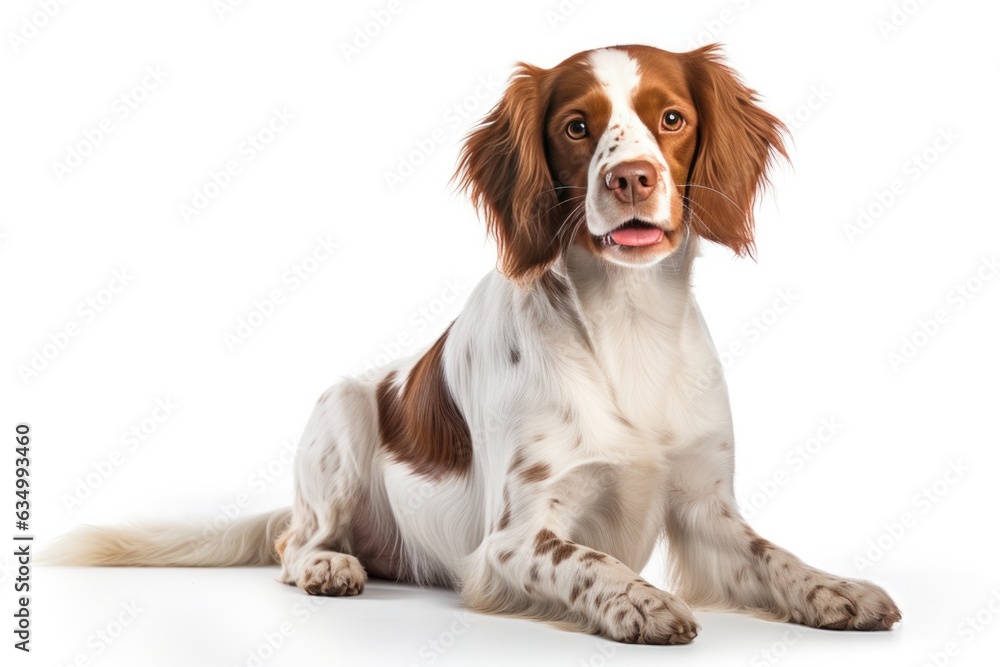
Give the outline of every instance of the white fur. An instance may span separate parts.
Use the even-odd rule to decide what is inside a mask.
[[[600,49],[591,53],[588,58],[589,63],[611,104],[612,109],[609,122],[599,141],[589,167],[586,203],[588,230],[598,236],[608,233],[634,216],[634,212],[621,209],[612,198],[606,197],[604,178],[609,168],[618,163],[634,160],[646,160],[657,168],[658,180],[652,200],[655,205],[647,214],[650,222],[671,228],[670,205],[675,185],[672,181],[669,168],[660,151],[656,139],[634,110],[631,99],[640,82],[637,62],[625,52],[617,49]]]

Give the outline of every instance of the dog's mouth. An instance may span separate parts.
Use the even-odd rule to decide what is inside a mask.
[[[594,236],[595,243],[600,247],[616,247],[637,248],[655,245],[666,239],[670,239],[672,232],[654,224],[637,218],[633,218],[606,234],[599,236]]]

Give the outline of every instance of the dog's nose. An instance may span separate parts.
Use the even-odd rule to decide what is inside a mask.
[[[625,203],[634,203],[643,201],[651,195],[657,183],[657,170],[650,162],[643,160],[620,162],[605,173],[605,183],[608,189],[612,191],[616,198]]]

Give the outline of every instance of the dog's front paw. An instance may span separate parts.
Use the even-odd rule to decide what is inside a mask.
[[[629,583],[625,590],[604,600],[600,608],[602,632],[608,638],[627,643],[656,644],[687,644],[695,638],[699,628],[691,611],[682,600],[647,583]]]
[[[867,582],[832,578],[812,585],[805,594],[803,603],[797,611],[801,617],[794,620],[813,627],[840,630],[888,630],[901,619],[901,613],[891,598],[882,588]]]
[[[353,596],[362,592],[367,577],[364,568],[354,556],[335,552],[325,551],[311,556],[296,581],[296,585],[311,595],[340,596]]]

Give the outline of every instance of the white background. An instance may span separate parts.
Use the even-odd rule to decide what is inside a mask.
[[[70,2],[48,19],[35,1],[4,2],[0,64],[0,282],[3,457],[1,488],[12,488],[14,424],[32,424],[33,531],[40,544],[80,523],[106,524],[132,518],[221,520],[242,496],[245,515],[290,504],[292,480],[282,451],[295,441],[318,394],[339,378],[432,341],[496,258],[469,204],[448,185],[461,137],[495,102],[515,60],[551,66],[578,50],[619,43],[646,43],[679,52],[717,39],[766,107],[790,122],[792,166],[780,165],[759,210],[758,261],[736,260],[719,247],[706,247],[696,266],[696,292],[719,348],[741,345],[727,369],[737,433],[737,492],[758,530],[818,567],[885,585],[904,611],[897,630],[873,635],[816,631],[726,614],[700,613],[701,635],[688,647],[628,647],[530,622],[468,614],[453,593],[372,581],[361,598],[318,601],[273,581],[275,567],[232,570],[33,570],[33,653],[12,650],[13,549],[2,548],[3,664],[254,665],[349,664],[790,664],[981,664],[998,651],[1000,579],[996,573],[998,281],[989,264],[1000,249],[996,210],[997,94],[996,4],[981,2],[621,2],[404,2],[367,45],[348,57],[343,50],[388,3],[248,2],[220,13],[221,2]],[[285,299],[232,351],[224,338],[276,288]],[[276,109],[295,117],[250,159],[246,140],[266,128]],[[394,189],[385,182],[420,146],[434,150]],[[13,490],[2,492],[1,533],[13,534]],[[240,169],[225,188],[213,189],[211,176],[234,159]],[[339,244],[331,259],[310,264],[319,237]],[[180,210],[207,188],[212,201],[187,221]],[[316,270],[298,286],[282,277],[303,264]],[[176,405],[160,424],[151,420],[158,400]],[[129,278],[118,294],[105,291],[117,270]],[[865,230],[849,235],[861,209],[872,215]],[[74,151],[87,154],[68,172],[58,167]],[[122,440],[133,427],[146,430],[142,440]],[[646,574],[665,585],[658,562]],[[784,292],[793,305],[770,310]],[[89,145],[102,123],[112,131]]]

